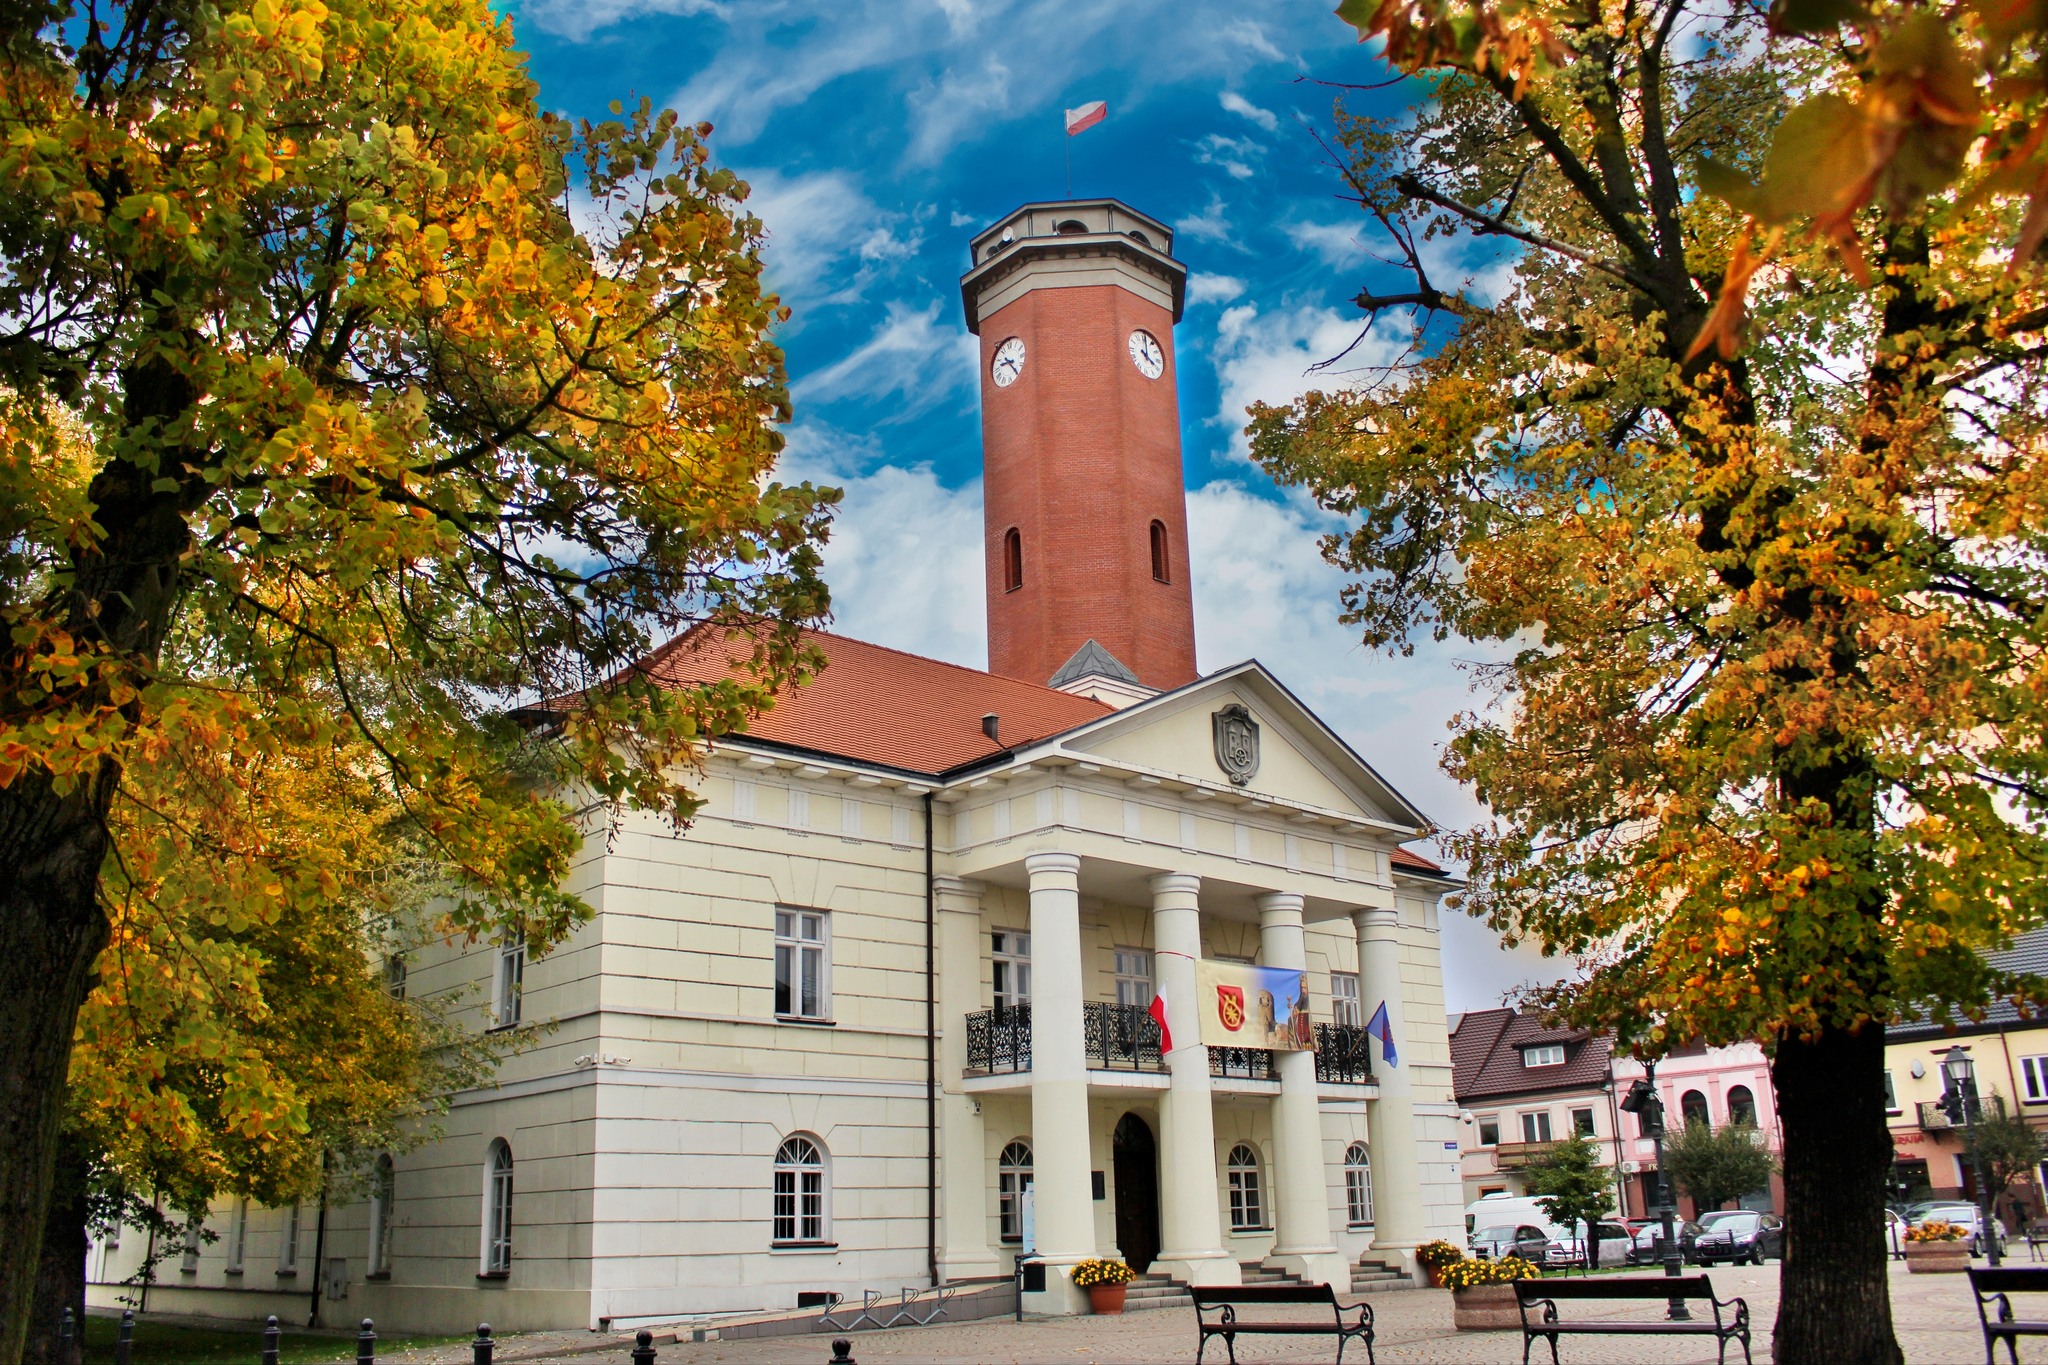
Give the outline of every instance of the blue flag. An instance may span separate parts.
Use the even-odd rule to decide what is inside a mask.
[[[1368,1035],[1380,1041],[1385,1062],[1391,1068],[1399,1065],[1397,1050],[1391,1021],[1386,1002],[1382,1000],[1366,1026]]]

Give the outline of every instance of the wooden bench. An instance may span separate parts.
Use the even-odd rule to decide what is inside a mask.
[[[1741,1343],[1746,1364],[1751,1363],[1749,1313],[1745,1300],[1720,1301],[1713,1293],[1707,1276],[1637,1276],[1560,1282],[1523,1280],[1514,1282],[1524,1333],[1523,1365],[1528,1365],[1531,1344],[1538,1338],[1548,1339],[1553,1365],[1558,1363],[1558,1338],[1563,1335],[1713,1335],[1717,1340],[1717,1356],[1725,1363],[1726,1346],[1732,1339]],[[1712,1320],[1700,1316],[1688,1321],[1607,1319],[1562,1320],[1558,1310],[1559,1303],[1625,1300],[1663,1302],[1674,1298],[1711,1304]],[[1541,1308],[1541,1318],[1531,1321],[1531,1308]]]
[[[1327,1284],[1190,1287],[1200,1329],[1197,1365],[1201,1362],[1211,1336],[1223,1337],[1231,1364],[1235,1365],[1234,1340],[1237,1335],[1289,1334],[1333,1334],[1338,1338],[1336,1360],[1341,1365],[1346,1345],[1355,1338],[1363,1341],[1368,1353],[1368,1365],[1375,1365],[1373,1354],[1373,1313],[1370,1305],[1362,1302],[1349,1308],[1339,1305],[1332,1287]],[[1247,1320],[1238,1312],[1239,1308],[1277,1305],[1311,1305],[1329,1308],[1332,1314],[1331,1326],[1317,1321],[1292,1321],[1276,1319]],[[1346,1321],[1346,1314],[1356,1313],[1356,1321]]]
[[[1968,1271],[1983,1329],[1988,1365],[1995,1363],[1995,1344],[2003,1339],[2012,1365],[2018,1365],[2017,1340],[2020,1336],[2048,1336],[2048,1320],[2015,1317],[2010,1296],[2016,1293],[2048,1293],[2048,1268],[1972,1268]],[[1995,1320],[1989,1310],[1996,1307]]]
[[[2048,1244],[2048,1220],[2037,1219],[2026,1222],[2024,1229],[2024,1237],[2029,1249],[2031,1259],[2037,1261],[2041,1260],[2041,1249]]]

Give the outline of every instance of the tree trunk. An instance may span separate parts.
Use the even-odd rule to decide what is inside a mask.
[[[36,1296],[23,1359],[31,1365],[82,1365],[90,1207],[87,1186],[89,1170],[84,1151],[75,1137],[67,1133],[60,1140],[49,1207],[44,1231]],[[74,1327],[69,1350],[61,1349],[59,1327],[66,1307],[72,1311]]]
[[[1890,1310],[1883,1224],[1886,1186],[1894,1155],[1884,1116],[1882,1024],[1873,1022],[1853,1033],[1829,1027],[1809,1042],[1788,1036],[1779,1040],[1772,1076],[1784,1132],[1785,1239],[1773,1352],[1776,1365],[1903,1365]]]

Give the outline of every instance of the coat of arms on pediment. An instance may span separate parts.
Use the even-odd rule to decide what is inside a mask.
[[[1233,784],[1243,786],[1258,772],[1260,760],[1259,726],[1247,708],[1240,704],[1230,704],[1213,714],[1215,756],[1218,765]]]

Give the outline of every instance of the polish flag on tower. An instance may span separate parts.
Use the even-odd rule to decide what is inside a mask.
[[[1160,1048],[1162,1056],[1173,1051],[1170,1029],[1168,1024],[1166,1000],[1162,992],[1155,991],[1155,996],[1148,1009],[1149,1016],[1158,1024],[1160,1032]]]
[[[1087,129],[1102,121],[1106,116],[1106,101],[1094,101],[1079,107],[1065,110],[1065,121],[1066,133],[1071,136]]]

